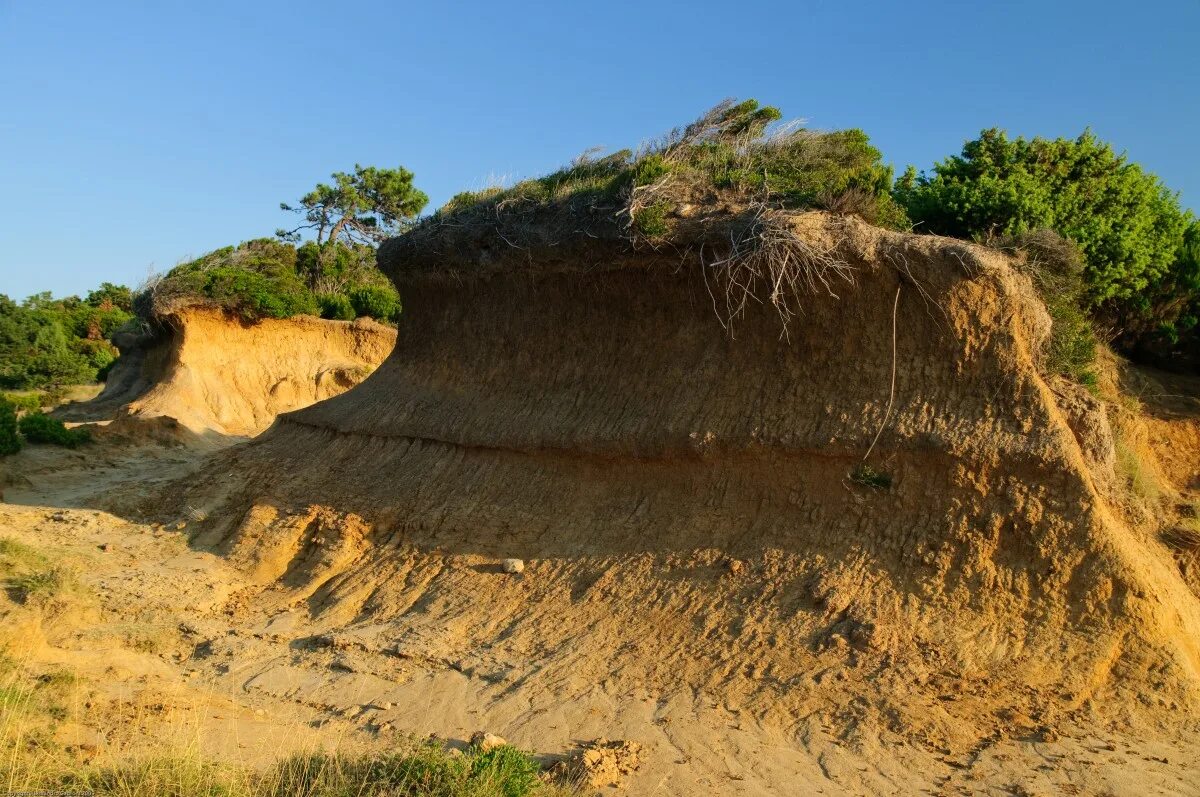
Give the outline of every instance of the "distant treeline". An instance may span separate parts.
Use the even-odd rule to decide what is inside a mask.
[[[0,389],[31,389],[94,382],[103,377],[119,353],[109,340],[115,331],[133,319],[131,290],[124,286],[105,283],[82,299],[74,296],[54,300],[48,292],[29,297],[19,304],[0,294]]]

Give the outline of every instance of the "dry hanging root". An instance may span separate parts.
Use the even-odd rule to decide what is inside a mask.
[[[837,282],[854,283],[854,267],[834,254],[836,247],[820,249],[800,238],[789,226],[786,214],[778,214],[761,204],[756,208],[753,221],[741,236],[731,232],[728,255],[703,265],[706,282],[715,310],[723,325],[728,328],[734,319],[741,316],[750,300],[760,301],[758,292],[765,288],[766,297],[781,317],[784,336],[791,320],[801,311],[802,297],[822,293],[838,299],[834,289]],[[710,271],[717,276],[716,282],[723,285],[725,312],[718,310],[719,299],[708,279]]]
[[[897,325],[898,303],[902,287],[898,286],[895,294],[892,319],[892,357],[890,395],[884,417],[876,434],[862,460],[864,464],[871,454],[890,418],[894,402],[897,361]]]

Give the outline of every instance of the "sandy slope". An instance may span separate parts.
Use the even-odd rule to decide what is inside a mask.
[[[190,466],[151,443],[97,471],[39,457],[60,476],[52,488],[8,488],[10,504],[0,505],[0,533],[52,552],[58,562],[76,562],[96,602],[89,611],[39,617],[7,603],[1,607],[5,640],[34,674],[68,667],[83,679],[89,708],[60,731],[60,739],[96,763],[152,749],[161,742],[198,745],[210,754],[261,764],[286,751],[320,746],[385,747],[398,733],[435,734],[460,745],[478,728],[504,732],[511,741],[552,759],[597,736],[634,739],[646,746],[642,765],[621,790],[644,794],[1098,794],[1131,795],[1197,794],[1200,758],[1189,737],[1155,728],[1113,728],[1085,717],[1061,726],[1049,742],[1028,717],[964,750],[900,741],[869,722],[847,724],[816,699],[796,729],[788,733],[712,693],[625,693],[611,681],[584,683],[565,674],[573,698],[546,701],[542,686],[524,690],[524,681],[543,664],[494,648],[492,671],[472,669],[437,637],[424,638],[392,626],[388,633],[313,622],[303,606],[287,611],[245,599],[241,574],[215,555],[183,544],[190,531],[131,523],[99,510],[54,508],[64,495],[71,504],[105,499],[87,494],[96,474],[110,484],[140,477],[135,460],[164,472]],[[504,579],[490,559],[440,562],[440,566],[466,580],[482,569],[494,580]],[[812,676],[817,683],[837,683],[849,669],[835,659]],[[870,706],[849,700],[842,713],[861,716]]]

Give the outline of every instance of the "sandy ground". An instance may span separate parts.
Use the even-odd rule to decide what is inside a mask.
[[[88,686],[87,708],[59,734],[91,755],[120,757],[165,743],[198,744],[211,755],[262,764],[285,752],[321,746],[385,747],[401,735],[435,735],[460,745],[476,730],[489,730],[552,761],[595,738],[628,739],[643,745],[640,765],[619,790],[637,794],[1092,794],[1135,795],[1200,794],[1200,753],[1191,735],[1100,727],[1063,728],[1056,733],[997,733],[966,755],[932,745],[898,745],[893,736],[830,721],[827,713],[815,712],[791,735],[704,694],[641,694],[614,690],[604,681],[582,691],[588,698],[555,705],[521,689],[526,674],[539,663],[508,659],[497,650],[495,671],[466,668],[433,639],[415,639],[400,625],[375,629],[347,620],[345,633],[311,627],[303,607],[281,610],[269,600],[247,601],[241,578],[221,558],[188,543],[199,517],[173,528],[135,523],[96,508],[159,481],[186,475],[215,444],[202,447],[109,438],[77,453],[33,446],[7,464],[11,475],[0,510],[0,535],[23,542],[78,570],[86,595],[67,610],[40,615],[6,604],[4,624],[10,648],[29,673],[68,667]]]

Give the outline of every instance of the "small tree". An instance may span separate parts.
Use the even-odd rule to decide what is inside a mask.
[[[356,165],[353,174],[338,172],[332,175],[333,185],[320,183],[294,206],[281,202],[281,210],[300,214],[305,222],[290,230],[279,229],[276,234],[285,240],[297,241],[301,230],[315,230],[317,246],[341,240],[349,244],[376,244],[394,235],[419,214],[428,202],[427,195],[413,186],[413,174],[403,168],[381,169]]]

